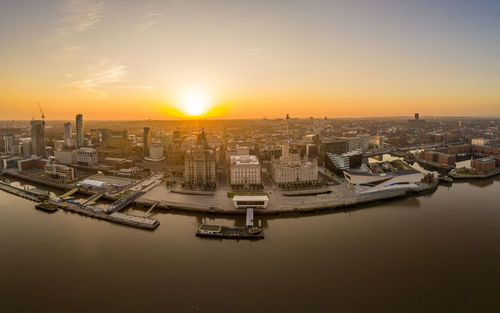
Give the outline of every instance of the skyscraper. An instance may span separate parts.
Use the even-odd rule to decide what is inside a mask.
[[[76,144],[78,148],[83,147],[84,145],[84,131],[83,118],[82,114],[78,114],[77,116],[76,114]]]
[[[64,124],[64,144],[67,146],[71,146],[73,145],[71,141],[72,131],[72,124],[69,122],[68,122]]]
[[[42,157],[46,157],[45,140],[45,121],[43,120],[33,120],[30,122],[31,126],[31,134],[32,154]]]
[[[144,127],[143,136],[143,152],[145,157],[149,156],[150,137],[150,128],[148,127]]]

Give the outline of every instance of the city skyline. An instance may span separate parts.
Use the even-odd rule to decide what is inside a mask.
[[[6,43],[15,37],[16,45],[5,44],[0,62],[3,70],[0,74],[0,101],[3,119],[28,120],[37,115],[37,102],[41,103],[50,120],[72,119],[75,111],[83,112],[91,120],[214,118],[220,119],[275,118],[286,112],[295,117],[354,117],[407,116],[414,112],[423,112],[428,116],[500,116],[499,72],[500,68],[498,31],[500,24],[497,17],[500,5],[493,1],[458,1],[401,3],[393,1],[350,1],[278,2],[271,4],[264,2],[239,3],[224,1],[205,2],[193,1],[151,1],[141,4],[106,1],[52,1],[30,4],[8,1],[2,3],[0,40]]]

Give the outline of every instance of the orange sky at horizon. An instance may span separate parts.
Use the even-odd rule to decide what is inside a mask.
[[[246,3],[218,0],[210,1],[169,1],[147,0],[143,3],[83,0],[52,0],[27,6],[12,0],[2,3],[0,13],[0,40],[3,44],[0,56],[0,120],[26,120],[39,117],[39,101],[48,120],[71,120],[79,112],[90,120],[123,120],[204,118],[221,119],[297,117],[358,117],[411,116],[418,111],[424,116],[500,116],[500,20],[496,14],[500,6],[486,1],[470,2],[458,0],[451,3],[374,1],[253,1]],[[190,100],[180,100],[185,89],[193,89]]]

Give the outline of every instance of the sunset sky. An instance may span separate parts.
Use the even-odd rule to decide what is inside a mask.
[[[72,119],[79,112],[89,119],[167,119],[183,117],[187,114],[219,118],[266,118],[282,117],[288,113],[294,117],[343,117],[412,115],[415,111],[425,115],[443,115],[500,116],[500,1],[423,0],[411,1],[346,0],[342,1],[258,1],[218,0],[184,1],[94,1],[45,1],[1,0],[0,8],[0,119],[28,119],[39,116],[37,102],[41,103],[48,119]]]

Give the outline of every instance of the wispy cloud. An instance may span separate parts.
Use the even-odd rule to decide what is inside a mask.
[[[85,31],[92,28],[101,21],[105,2],[93,0],[66,0],[61,11],[63,16],[60,21],[60,26],[57,30],[57,34],[63,36],[68,36],[72,34]]]
[[[87,93],[91,95],[95,98],[102,98],[107,96],[106,92],[101,89],[105,86],[118,83],[127,81],[124,79],[127,74],[127,66],[120,64],[113,65],[104,66],[104,70],[100,70],[95,72],[90,72],[84,79],[76,80],[72,82],[65,84],[61,85],[61,87],[66,88],[71,88],[79,90]]]
[[[162,12],[150,12],[142,18],[143,22],[136,24],[133,26],[134,30],[139,31],[145,31],[152,28],[156,23],[155,19],[159,17],[164,15],[164,13]]]
[[[137,31],[144,31],[149,29],[153,27],[154,23],[155,22],[146,22],[148,23],[143,23],[134,25],[134,29]]]

